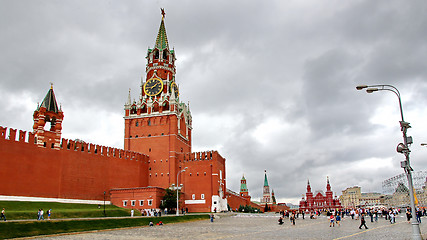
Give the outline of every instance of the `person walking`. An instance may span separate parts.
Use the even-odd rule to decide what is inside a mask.
[[[296,216],[294,212],[290,217],[290,222],[291,220],[292,225],[295,225],[295,220]]]
[[[51,214],[51,210],[50,208],[47,212],[48,216],[48,220],[50,220]]]
[[[362,226],[364,226],[366,230],[367,229],[369,228],[366,226],[366,222],[364,216],[364,214],[363,214],[360,216],[361,224],[359,227],[359,229],[362,229]]]
[[[335,218],[334,214],[331,214],[330,217],[330,227],[333,226],[334,228],[335,224]]]
[[[3,221],[6,221],[5,210],[5,208],[3,208],[1,212],[0,219],[0,220],[3,219],[5,220]]]
[[[340,226],[341,216],[339,213],[336,217],[335,222],[336,220],[337,226]]]
[[[420,209],[419,208],[416,212],[416,217],[418,222],[421,223],[421,219],[422,213]]]
[[[410,223],[410,222],[412,215],[410,209],[411,208],[407,208],[406,213],[406,215],[408,223]]]
[[[44,213],[43,209],[40,209],[39,221],[40,219],[43,220],[44,220],[44,215],[43,217]]]
[[[395,216],[392,210],[390,210],[389,217],[390,222],[391,224],[395,223]]]
[[[378,220],[378,209],[375,209],[374,214],[375,218],[375,222],[379,221]]]

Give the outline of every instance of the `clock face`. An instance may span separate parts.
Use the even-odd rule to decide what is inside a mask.
[[[144,91],[146,95],[151,96],[155,96],[159,94],[160,94],[163,89],[163,83],[161,79],[157,78],[150,78],[144,85]]]
[[[172,82],[171,87],[170,85],[171,89],[172,92],[172,88],[174,90],[176,98],[177,97],[179,96],[179,92],[177,84],[174,82]]]

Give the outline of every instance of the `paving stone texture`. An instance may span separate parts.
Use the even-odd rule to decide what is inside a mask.
[[[296,220],[296,225],[292,225],[286,217],[283,225],[278,225],[279,214],[217,214],[214,223],[207,220],[150,227],[147,226],[127,229],[113,230],[57,236],[45,237],[40,239],[59,239],[63,240],[74,239],[89,239],[93,240],[104,239],[208,239],[263,239],[267,240],[276,239],[400,239],[411,239],[412,233],[412,227],[410,223],[406,222],[406,218],[402,215],[397,216],[395,224],[391,224],[383,218],[379,218],[377,222],[370,223],[370,217],[366,218],[368,229],[359,229],[360,221],[351,219],[351,217],[345,217],[340,226],[329,227],[329,219],[325,216],[321,216],[316,219],[304,219],[300,218]],[[427,218],[423,218],[424,223],[420,225],[424,240],[427,236]]]

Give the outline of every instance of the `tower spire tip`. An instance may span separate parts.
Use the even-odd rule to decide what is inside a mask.
[[[162,21],[163,19],[164,21],[165,15],[165,13],[164,8],[161,8]]]

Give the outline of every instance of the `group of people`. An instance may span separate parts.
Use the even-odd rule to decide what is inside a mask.
[[[161,226],[163,225],[163,222],[162,221],[158,221],[160,222],[155,225]],[[154,226],[154,224],[151,220],[149,223],[150,228],[151,227]]]
[[[294,225],[295,225],[295,220],[299,217],[300,211],[290,211],[292,212],[286,211],[279,211],[280,217],[278,221],[280,226],[281,225],[284,223],[283,221],[285,217],[288,218],[289,218],[291,224]],[[302,213],[302,217],[304,220],[304,214],[305,214],[302,210],[301,215]]]
[[[164,214],[167,215],[168,213],[170,214],[170,212],[168,212],[168,210],[166,207],[163,211],[160,209],[156,209],[152,208],[154,209],[139,209],[141,216],[142,216],[161,217],[163,213]],[[188,213],[188,208],[182,208],[181,210],[180,208],[181,214],[185,215],[185,213]],[[134,211],[132,208],[131,212],[131,216],[133,217],[135,212]]]
[[[340,226],[341,218],[341,214],[335,214],[337,215],[331,214],[330,215],[329,220],[330,218],[330,222],[329,226],[331,227],[335,227],[335,223],[338,225],[336,226]]]
[[[421,210],[419,207],[416,211],[416,219],[420,224],[421,222],[421,217],[426,215],[426,210]],[[412,211],[410,207],[409,206],[406,210],[406,215],[408,223],[409,223],[412,217]]]
[[[44,211],[41,207],[38,211],[37,216],[37,220],[44,220]],[[48,218],[48,220],[50,220],[51,214],[51,210],[50,208],[47,212]]]
[[[161,217],[162,213],[163,212],[159,209],[140,209],[141,215],[142,216],[148,216]],[[133,215],[131,211],[131,215],[133,218]],[[167,211],[166,209],[165,212]]]
[[[331,227],[340,226],[340,223],[345,216],[351,217],[351,219],[356,220],[360,220],[360,224],[359,229],[363,228],[368,229],[366,222],[366,218],[370,217],[371,222],[378,221],[378,217],[384,218],[392,224],[396,223],[396,216],[401,213],[401,209],[395,208],[388,208],[388,209],[384,207],[380,208],[362,208],[348,209],[326,210],[307,211],[306,213],[303,211],[280,211],[280,217],[278,221],[279,225],[284,224],[284,217],[289,218],[290,223],[295,226],[295,221],[301,214],[304,220],[304,214],[310,214],[310,219],[314,219],[318,216],[325,212],[329,220],[329,226]],[[421,223],[421,217],[427,214],[425,209],[417,209],[416,215],[417,221]],[[407,220],[409,223],[412,217],[412,213],[411,208],[407,207],[406,211]]]

